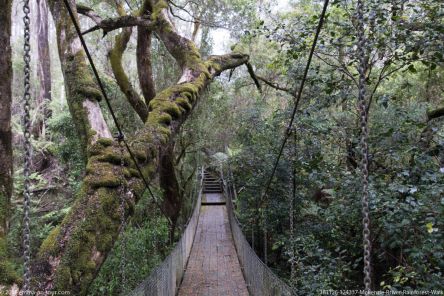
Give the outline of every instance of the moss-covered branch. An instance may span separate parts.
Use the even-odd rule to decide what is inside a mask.
[[[122,62],[123,54],[126,49],[132,33],[132,28],[124,28],[115,38],[115,42],[114,47],[110,50],[109,54],[109,58],[112,70],[117,83],[120,89],[124,94],[133,108],[139,116],[144,123],[148,116],[148,110],[147,106],[144,101],[139,95],[133,87],[123,67]]]
[[[100,107],[98,102],[102,99],[101,93],[94,79],[86,61],[86,57],[74,27],[66,10],[62,1],[57,1],[53,0],[48,2],[53,17],[56,24],[58,49],[64,78],[68,106],[78,134],[85,157],[88,147],[93,144],[99,138],[107,137],[112,138],[111,134],[101,112]],[[74,1],[71,0],[71,7],[75,8]]]
[[[110,32],[117,29],[136,26],[140,26],[148,28],[153,29],[155,25],[150,19],[149,17],[145,17],[135,16],[127,15],[129,16],[122,16],[115,18],[104,19],[91,28],[82,33],[85,34],[99,30],[103,30],[105,35]]]

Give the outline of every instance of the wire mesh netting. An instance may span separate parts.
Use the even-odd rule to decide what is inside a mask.
[[[165,260],[156,268],[151,273],[138,287],[129,294],[131,296],[175,296],[178,290],[184,274],[194,239],[200,214],[200,208],[202,197],[202,176],[198,185],[197,196],[192,214],[183,233],[181,238],[173,250]],[[276,275],[263,263],[250,246],[243,233],[239,223],[234,213],[232,200],[235,198],[235,192],[233,184],[224,180],[224,193],[226,196],[226,204],[229,222],[238,257],[243,270],[243,274],[247,284],[250,295],[255,296],[292,296],[296,294],[289,286]]]
[[[193,213],[188,221],[186,228],[176,246],[164,261],[156,268],[152,271],[148,278],[143,281],[136,289],[132,291],[129,295],[134,296],[175,296],[178,289],[184,273],[194,239],[199,218],[202,194],[201,177],[198,185],[197,198],[195,201]]]
[[[240,263],[243,269],[244,278],[246,280],[249,292],[253,296],[289,296],[296,295],[295,291],[270,270],[256,254],[254,250],[251,247],[244,235],[234,212],[232,200],[235,199],[235,191],[232,181],[226,182],[224,180],[224,190],[226,195],[228,216],[235,245]]]

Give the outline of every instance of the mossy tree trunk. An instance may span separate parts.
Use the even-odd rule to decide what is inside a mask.
[[[86,160],[87,150],[92,145],[100,138],[112,138],[111,134],[100,109],[99,102],[102,98],[101,93],[92,75],[87,63],[85,54],[82,48],[80,40],[77,36],[75,29],[64,6],[63,1],[49,0],[49,6],[56,24],[57,40],[59,55],[62,66],[62,72],[64,77],[67,101],[81,144],[85,158]],[[71,4],[75,10],[75,1],[70,0]]]
[[[36,264],[40,266],[41,273],[36,283],[40,291],[58,290],[69,291],[74,295],[86,295],[88,288],[112,247],[120,231],[119,204],[120,200],[118,195],[121,176],[115,173],[120,165],[119,147],[110,136],[97,102],[100,98],[90,74],[78,40],[63,5],[63,1],[51,0],[49,4],[57,26],[58,46],[66,85],[68,102],[73,117],[78,127],[87,158],[87,166],[82,188],[71,210],[60,225],[54,229],[41,246]],[[243,54],[229,54],[221,56],[213,56],[206,60],[202,60],[198,51],[191,41],[179,35],[166,17],[167,2],[163,1],[153,1],[151,19],[156,23],[155,32],[181,66],[183,74],[178,83],[158,93],[149,103],[149,114],[143,129],[139,130],[129,141],[145,177],[151,179],[159,168],[162,148],[167,147],[181,125],[186,119],[208,84],[224,70],[235,68],[248,62],[248,56]],[[144,190],[144,183],[129,156],[125,155],[124,181],[129,189],[125,214],[129,216]]]
[[[183,202],[181,198],[181,194],[179,184],[177,180],[175,169],[174,142],[170,140],[170,143],[161,151],[159,173],[160,185],[162,189],[164,194],[162,206],[164,211],[168,216],[171,221],[169,237],[170,237],[170,242],[174,242],[174,235],[177,224],[178,219],[181,211]]]
[[[114,76],[119,87],[126,97],[128,101],[143,122],[145,122],[148,116],[148,108],[145,101],[139,95],[132,85],[127,74],[126,73],[123,66],[123,56],[131,37],[133,31],[133,27],[127,27],[122,29],[122,32],[115,37],[115,42],[114,46],[109,52],[108,56]],[[126,16],[126,12],[121,2],[116,1],[116,5],[117,13],[121,16]]]
[[[0,70],[1,68],[0,77],[0,283],[5,284],[10,284],[17,280],[17,276],[14,272],[12,266],[8,257],[6,236],[8,229],[8,223],[10,215],[10,203],[13,187],[12,175],[13,171],[11,119],[11,109],[12,93],[11,89],[12,77],[12,67],[10,42],[11,34],[11,12],[12,0],[0,0]]]
[[[139,95],[131,84],[123,66],[122,59],[132,34],[133,28],[129,27],[123,28],[121,33],[116,36],[114,46],[110,51],[108,56],[110,61],[111,67],[120,90],[124,93],[128,101],[143,122],[147,121],[148,115],[148,105],[155,96],[155,86],[153,76],[151,57],[151,46],[152,30],[142,26],[137,26],[137,45],[136,50],[137,68],[140,87],[142,91],[143,98]],[[179,216],[181,211],[181,197],[173,161],[174,159],[174,149],[169,149],[175,145],[172,142],[167,148],[162,150],[162,154],[159,171],[160,177],[160,185],[164,193],[162,204],[163,211],[168,217],[171,222],[170,229],[170,241],[172,242],[174,238],[174,234]],[[145,1],[143,6],[139,12],[139,16],[148,16],[152,11],[152,5],[149,1]],[[117,1],[116,4],[116,9],[119,16],[126,16],[126,12],[123,7],[122,3]]]

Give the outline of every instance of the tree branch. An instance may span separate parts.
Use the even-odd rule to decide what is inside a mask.
[[[293,95],[293,91],[291,89],[284,87],[283,87],[278,84],[274,82],[272,82],[263,77],[259,76],[256,76],[258,79],[262,81],[269,86],[277,90],[283,91],[288,93],[292,95]]]
[[[262,89],[257,77],[252,66],[248,61],[246,64],[246,66],[250,75],[254,82],[260,93],[262,93]]]
[[[153,30],[156,24],[150,20],[149,16],[135,16],[129,15],[125,16],[122,16],[114,18],[110,18],[102,20],[97,22],[93,19],[97,25],[83,32],[82,34],[87,34],[99,30],[103,30],[104,34],[105,35],[110,32],[117,29],[128,27],[137,26],[141,26],[151,30]]]
[[[148,116],[148,110],[147,106],[144,101],[139,95],[133,87],[123,67],[122,62],[123,54],[126,49],[132,33],[132,28],[124,28],[122,32],[115,37],[115,45],[109,52],[108,58],[109,58],[112,70],[117,83],[120,89],[126,97],[128,101],[135,111],[139,116],[144,123]]]
[[[441,107],[434,110],[428,111],[427,114],[427,121],[430,121],[434,119],[438,118],[442,116],[444,116],[444,107]]]

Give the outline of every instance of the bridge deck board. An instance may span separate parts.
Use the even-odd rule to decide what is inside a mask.
[[[196,234],[182,284],[179,290],[179,296],[247,296],[249,295],[237,256],[228,221],[226,207],[223,205],[214,205],[210,206],[202,206]]]

